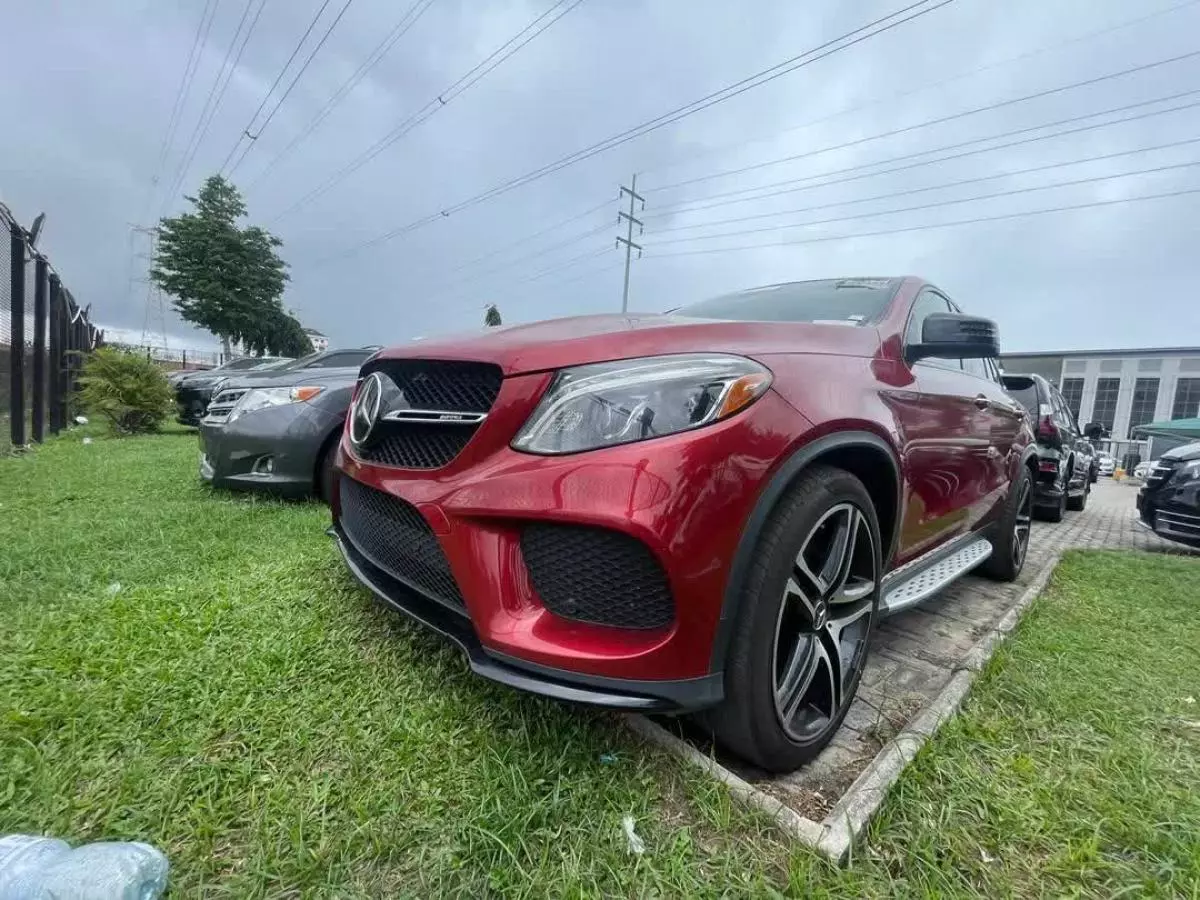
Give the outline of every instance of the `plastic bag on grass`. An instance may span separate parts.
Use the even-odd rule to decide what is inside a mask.
[[[155,900],[161,896],[167,885],[168,863],[162,852],[146,843],[98,842],[73,849],[63,840],[29,835],[10,835],[0,839],[0,900]]]

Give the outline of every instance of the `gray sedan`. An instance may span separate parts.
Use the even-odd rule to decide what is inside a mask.
[[[327,498],[332,471],[332,463],[361,363],[372,355],[372,349],[331,351],[319,356],[342,365],[293,367],[267,378],[265,374],[225,382],[213,399],[200,426],[200,477],[217,487],[270,491],[294,497],[315,493]]]

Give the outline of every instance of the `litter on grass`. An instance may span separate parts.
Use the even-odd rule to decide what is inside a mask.
[[[635,831],[635,821],[633,816],[628,815],[623,817],[622,824],[623,830],[627,840],[629,851],[635,855],[642,855],[645,851],[645,844],[643,840]]]
[[[149,844],[134,842],[100,842],[82,845],[74,850],[63,840],[34,835],[9,835],[0,838],[0,900],[157,900],[166,889],[169,864],[162,852]]]

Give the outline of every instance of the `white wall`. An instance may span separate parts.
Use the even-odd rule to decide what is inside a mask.
[[[1093,415],[1098,379],[1116,377],[1121,379],[1112,433],[1115,439],[1126,439],[1131,414],[1134,389],[1138,378],[1158,377],[1159,387],[1153,421],[1169,419],[1174,401],[1177,381],[1181,377],[1200,377],[1200,357],[1155,356],[1151,357],[1123,357],[1064,358],[1059,384],[1066,378],[1084,378],[1084,387],[1081,401],[1079,419],[1082,426],[1094,420]]]

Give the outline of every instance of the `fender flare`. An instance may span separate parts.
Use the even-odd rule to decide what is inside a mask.
[[[723,672],[735,621],[741,601],[742,588],[753,560],[753,555],[766,520],[789,485],[815,460],[831,450],[853,447],[868,447],[882,452],[890,463],[897,490],[895,519],[884,559],[890,558],[897,543],[903,513],[901,465],[894,448],[878,435],[868,431],[844,431],[825,435],[799,448],[780,465],[762,490],[744,526],[734,556],[722,600],[721,613],[714,636],[710,657],[709,673]]]

